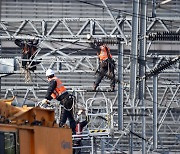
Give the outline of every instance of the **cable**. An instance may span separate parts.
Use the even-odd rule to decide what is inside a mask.
[[[82,1],[78,1],[81,2],[91,5],[90,4],[92,5],[93,4],[88,2]],[[110,8],[111,9],[115,11],[121,12],[121,10],[118,10]],[[96,7],[100,7],[104,9],[104,7],[99,5],[96,5]],[[138,15],[139,15],[139,14],[138,13]],[[132,54],[131,53],[131,55],[132,55]],[[134,57],[133,56],[133,58],[134,58]],[[137,59],[138,59],[138,58],[137,57]]]
[[[101,40],[110,44],[118,44],[119,42],[119,40],[114,39],[116,40],[109,39],[108,41],[108,38],[105,38],[105,40]],[[33,35],[31,31],[31,35],[33,36],[35,35]],[[99,40],[93,40],[96,41],[101,41]],[[19,34],[24,34],[22,32]],[[36,36],[35,34],[36,37],[40,37],[41,36]],[[152,35],[148,36],[151,37],[151,36]],[[26,32],[25,34],[27,35]],[[175,38],[174,36],[173,38]],[[63,42],[65,42],[64,40]],[[73,43],[72,42],[72,44],[73,44]]]
[[[94,6],[99,7],[104,9],[104,6],[95,4],[88,2],[80,0],[75,0],[81,3],[83,3]],[[108,8],[114,11],[120,12],[124,12],[128,14],[133,15],[133,13],[128,13],[127,11],[123,11],[118,9]],[[150,17],[146,16],[149,18],[152,18]],[[136,14],[139,15],[141,14]],[[63,6],[62,5],[62,7],[63,7]]]
[[[126,11],[118,9],[115,9],[111,7],[108,7],[108,9],[112,10],[110,11],[115,11],[119,13],[120,12],[126,14],[126,15],[135,16],[139,18],[143,18],[142,16],[140,17],[141,14],[135,14],[131,12]],[[80,0],[76,0],[76,1],[90,5],[101,8],[105,9],[103,8],[106,8],[102,5],[99,5],[84,1]],[[153,18],[151,17],[146,15],[144,18],[144,20],[145,18],[148,22],[149,21]],[[163,20],[166,21],[173,21],[171,20]],[[141,4],[146,4],[142,2],[141,2]],[[156,19],[161,19],[157,17],[156,17]],[[179,28],[177,25],[176,28]],[[150,5],[152,5],[151,2]]]
[[[177,10],[173,10],[166,6],[167,7],[165,7],[161,5],[160,5],[156,8],[160,9],[163,9],[169,11],[174,12],[179,14],[180,12],[180,11]]]
[[[149,76],[149,77],[153,75],[153,73],[156,73],[154,72],[158,73],[159,71],[159,74],[161,70],[166,69],[164,68],[169,66],[165,66],[167,65],[169,64],[164,65],[166,64],[162,65],[164,66],[161,66],[161,68],[157,68],[150,72],[151,74],[146,75]],[[85,50],[88,48],[79,50],[80,51]],[[129,54],[129,55],[131,59],[131,55],[133,54]],[[137,59],[139,59],[138,55],[137,54]],[[171,62],[171,65],[175,63]],[[72,53],[69,53],[70,56]],[[125,56],[125,54],[122,55]],[[133,58],[135,58],[134,55]],[[145,60],[146,62],[148,61],[146,60]],[[78,52],[77,50],[76,53]],[[71,48],[70,47],[70,49],[71,49]],[[151,61],[150,60],[150,62],[151,62]],[[4,65],[5,65],[5,64],[4,63]],[[7,64],[7,66],[8,66],[8,65]],[[12,66],[11,65],[11,67],[12,67]],[[124,67],[124,66],[123,65],[123,67]]]
[[[47,83],[48,83],[48,81],[43,79],[43,78],[38,75],[36,75],[38,74],[34,72],[32,73],[43,81]]]
[[[139,138],[144,139],[142,140],[149,141],[140,135],[134,132],[133,132],[130,130],[129,132],[134,135],[138,137]]]

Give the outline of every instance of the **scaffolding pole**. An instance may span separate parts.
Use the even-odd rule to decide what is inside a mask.
[[[124,64],[123,60],[123,56],[124,44],[122,43],[121,42],[118,46],[118,81],[119,79],[118,86],[118,130],[123,130],[123,87],[124,89],[123,84],[123,64]],[[121,29],[123,29],[123,22],[120,26]]]
[[[156,0],[152,0],[152,17],[155,18],[156,16]]]
[[[153,149],[157,149],[157,134],[158,130],[156,129],[158,128],[157,123],[158,123],[157,116],[158,113],[157,112],[158,94],[158,90],[157,92],[158,86],[158,75],[154,75],[153,78]],[[156,63],[156,58],[154,58],[153,63],[154,61],[154,66]]]
[[[135,109],[133,107],[135,106],[136,90],[136,86],[137,68],[137,61],[138,43],[138,23],[139,5],[139,0],[133,0],[133,8],[132,25],[132,33],[131,56],[130,74],[130,103],[133,109],[132,112],[133,112],[132,115],[135,115]],[[133,154],[133,136],[135,136],[131,133],[130,136],[130,144],[129,153],[132,154]],[[130,129],[132,133],[133,131],[134,133],[134,126],[135,118],[136,117],[132,116],[131,128]]]
[[[141,4],[140,8],[141,9],[140,24],[140,37],[141,35],[140,44],[140,50],[139,57],[140,61],[139,68],[139,76],[140,78],[144,76],[145,76],[146,61],[146,49],[147,51],[146,45],[147,41],[146,40],[146,31],[147,25],[146,20],[147,12],[146,14],[147,8],[147,1],[145,0],[143,1],[141,0]],[[146,143],[144,139],[146,138],[146,126],[145,109],[145,104],[144,100],[145,92],[145,80],[141,80],[139,83],[139,99],[141,103],[142,109],[141,111],[143,116],[142,117],[142,154],[145,154],[146,152]]]

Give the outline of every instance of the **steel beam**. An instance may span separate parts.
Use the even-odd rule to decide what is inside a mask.
[[[158,142],[157,138],[158,140],[157,136],[158,138],[158,133],[157,129],[158,121],[157,117],[158,113],[157,111],[158,111],[157,105],[158,103],[158,90],[157,92],[158,86],[158,75],[154,75],[153,78],[153,148],[154,150],[157,149],[158,144],[157,140]],[[154,66],[156,63],[156,57],[154,60]]]
[[[140,15],[140,37],[141,35],[140,44],[139,61],[140,61],[139,66],[139,76],[140,78],[144,76],[145,76],[146,62],[146,56],[147,50],[146,43],[147,45],[146,37],[147,21],[146,23],[147,17],[147,1],[145,0],[143,1],[141,0],[140,5],[141,14]],[[141,80],[139,83],[139,95],[140,105],[143,107],[141,111],[142,115],[142,154],[146,154],[146,139],[145,141],[146,135],[146,125],[145,108],[145,101],[144,103],[145,97],[145,80]]]
[[[132,35],[131,52],[131,56],[130,77],[130,103],[132,107],[136,106],[135,105],[136,93],[136,83],[137,69],[137,65],[138,41],[138,30],[139,26],[138,24],[139,4],[139,0],[134,0],[133,3],[133,8],[132,25]],[[134,134],[130,133],[130,144],[129,153],[132,154],[133,154],[134,148],[133,139],[133,135]],[[135,118],[136,117],[132,116],[131,129],[130,127],[131,132],[134,132],[134,126]],[[132,112],[134,114],[135,114],[135,110],[133,109]]]
[[[118,128],[119,130],[123,130],[124,129],[123,120],[124,122],[123,117],[123,113],[124,95],[123,88],[124,90],[123,80],[124,82],[123,75],[124,75],[123,70],[124,63],[123,60],[123,52],[124,54],[123,48],[124,44],[122,43],[118,45],[118,81],[119,79],[118,88]],[[121,26],[122,30],[123,28],[123,23]]]

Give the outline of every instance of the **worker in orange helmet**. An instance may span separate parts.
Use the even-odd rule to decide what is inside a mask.
[[[104,76],[107,75],[110,77],[111,81],[111,82],[110,86],[112,91],[114,91],[115,87],[115,75],[114,71],[115,67],[115,62],[112,58],[112,56],[110,52],[110,48],[106,45],[105,44],[101,44],[99,47],[99,51],[101,52],[97,52],[97,55],[99,59],[99,67],[97,71],[96,70],[97,75],[96,82],[95,80],[93,90],[97,90],[96,89],[99,85]]]
[[[69,94],[65,87],[62,83],[60,79],[56,77],[54,71],[52,69],[48,69],[46,72],[46,76],[48,80],[49,84],[49,86],[46,93],[45,97],[46,98],[42,100],[42,104],[44,104],[48,102],[48,100],[56,99],[56,100],[60,101],[60,104],[63,105],[63,109],[61,113],[61,116],[59,126],[62,127],[63,127],[67,120],[68,119],[70,123],[70,127],[72,130],[73,134],[75,134],[76,123],[74,118],[73,111],[74,97],[73,95]]]

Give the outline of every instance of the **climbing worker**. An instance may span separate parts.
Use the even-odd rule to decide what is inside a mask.
[[[79,136],[78,139],[75,140],[73,144],[73,146],[78,147],[82,146],[82,136],[81,138],[80,134],[81,136],[83,132],[83,128],[88,124],[89,120],[88,116],[85,117],[87,118],[83,121],[81,121],[80,116],[84,111],[85,114],[85,110],[81,109],[80,109],[77,114],[76,126],[75,131],[76,131],[76,135],[79,135]],[[73,154],[81,154],[81,148],[78,148],[73,150]]]
[[[32,64],[29,66],[29,70],[33,71],[36,70],[36,65],[40,63],[41,62],[37,62],[33,61],[32,63],[31,62],[31,60],[34,60],[33,59],[35,55],[34,55],[37,49],[38,41],[39,43],[38,39],[37,41],[30,40],[26,41],[20,39],[16,39],[15,42],[15,44],[21,48],[22,50],[22,57],[21,55],[22,61],[22,68],[27,69],[29,63],[30,64],[30,63]]]
[[[46,98],[42,100],[42,104],[49,103],[47,102],[53,99],[55,99],[61,102],[59,103],[63,106],[60,119],[59,127],[63,127],[68,119],[70,124],[70,128],[72,129],[72,133],[75,134],[76,123],[74,118],[73,113],[74,100],[74,96],[68,93],[68,92],[65,87],[62,83],[60,79],[56,77],[54,71],[52,69],[48,69],[46,72],[46,76],[49,83],[49,86],[46,93],[45,97]]]
[[[99,85],[104,76],[107,76],[111,81],[110,88],[111,86],[111,91],[114,91],[115,87],[115,75],[114,71],[115,67],[115,62],[112,58],[112,56],[110,52],[110,48],[106,45],[104,44],[100,44],[99,49],[100,52],[97,52],[97,55],[99,59],[99,67],[97,71],[96,70],[97,77],[95,82],[94,83],[93,90],[97,90],[96,89]]]

